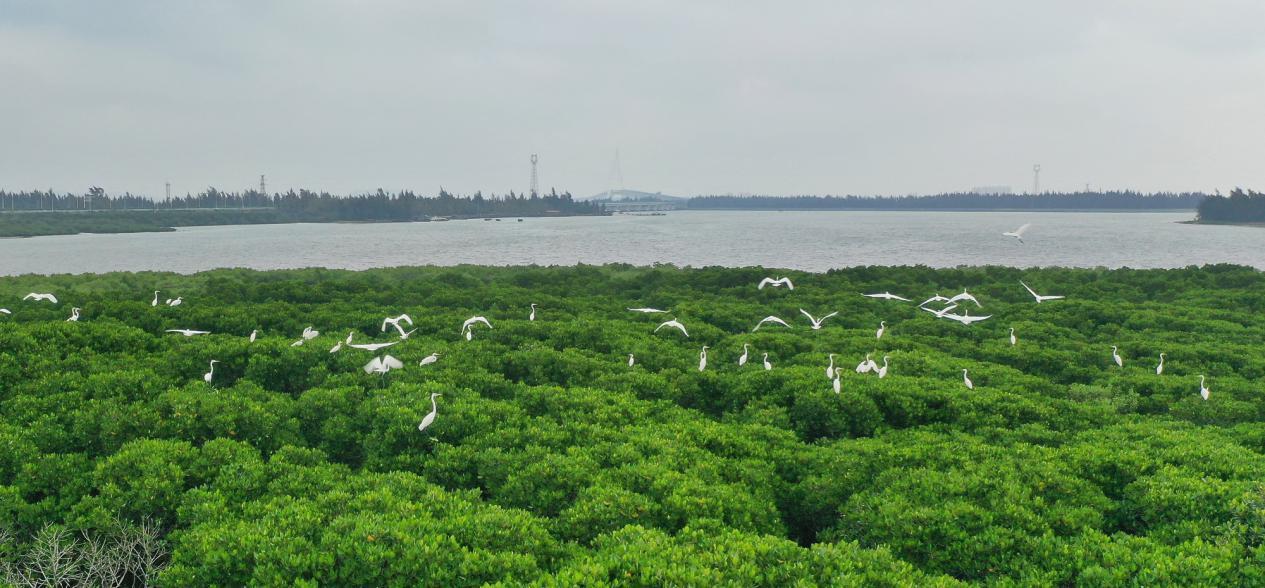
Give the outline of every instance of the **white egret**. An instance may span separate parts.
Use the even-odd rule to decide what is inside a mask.
[[[1210,394],[1210,390],[1206,387],[1205,382],[1205,376],[1200,374],[1200,394],[1204,401],[1209,399]]]
[[[748,350],[749,344],[745,343],[743,345],[743,352],[738,360],[738,365],[743,367],[748,360],[749,353]]]
[[[24,296],[23,300],[48,301],[54,304],[58,302],[57,298],[52,293],[36,293],[32,292]]]
[[[329,353],[332,354],[337,352],[341,349],[343,345],[343,341],[339,339],[335,344],[330,350]]]
[[[417,328],[412,329],[406,332],[402,332],[399,336],[400,340],[407,340],[412,334],[416,332]]]
[[[256,340],[258,331],[256,328],[256,330],[252,330],[252,331],[249,336],[249,342],[253,343]]]
[[[881,293],[867,294],[863,294],[863,296],[872,298],[889,300],[912,301],[908,299],[897,295],[892,294],[886,291]]]
[[[964,300],[972,302],[976,304],[978,308],[982,308],[982,304],[964,288],[963,292],[950,298],[946,301],[949,305]]]
[[[942,296],[937,293],[933,296],[925,300],[918,305],[919,307],[923,307],[932,302],[949,302],[950,299]]]
[[[529,321],[534,321],[536,317],[536,309],[537,305],[534,303],[530,304],[531,311],[529,315]]]
[[[885,355],[883,358],[884,362],[882,366],[877,369],[877,374],[880,379],[884,378],[886,376],[888,369],[888,356]]]
[[[393,369],[400,369],[404,366],[402,362],[390,355],[386,355],[381,357],[376,357],[371,360],[363,367],[364,371],[368,374],[378,373],[384,375]]]
[[[1115,363],[1119,367],[1123,368],[1123,358],[1119,355],[1117,346],[1113,344],[1112,349],[1112,358]]]
[[[763,353],[763,368],[767,371],[772,369],[772,365],[768,360],[768,352]]]
[[[790,325],[781,319],[775,316],[770,315],[761,320],[753,329],[752,332],[756,332],[762,326],[767,323],[773,323],[781,325],[790,328]]]
[[[1011,345],[1013,346],[1017,344],[1017,340],[1014,327],[1010,327],[1009,334],[1009,340]]]
[[[488,319],[482,316],[473,316],[462,323],[461,332],[464,333],[467,340],[472,340],[473,332],[473,328],[475,324],[480,323],[485,324],[489,329],[493,328]]]
[[[346,346],[353,348],[370,351],[371,352],[398,344],[401,341],[392,341],[385,343],[357,344],[349,344]]]
[[[66,322],[77,322],[80,317],[80,308],[74,307],[72,309],[70,317],[66,319]]]
[[[210,360],[209,365],[210,371],[204,374],[203,377],[205,383],[210,384],[212,380],[214,372],[214,365],[218,363],[218,360]]]
[[[949,314],[945,314],[943,318],[951,319],[966,325],[985,320],[992,317],[992,315],[973,316],[969,315],[969,310],[964,310],[963,315]]]
[[[870,354],[867,353],[864,360],[857,365],[855,369],[856,373],[862,374],[867,373],[871,370],[871,366],[873,363],[870,358]]]
[[[0,308],[0,314],[4,314],[8,315],[12,313],[11,312],[10,310],[6,308]]]
[[[400,323],[402,322],[406,323],[410,326],[413,326],[413,321],[409,315],[404,314],[394,317],[385,317],[380,328],[380,332],[385,332],[388,324],[391,325],[402,335],[404,334],[404,330]]]
[[[178,297],[174,299],[170,299],[166,301],[167,305],[172,307],[177,306],[183,303],[182,297]]]
[[[886,328],[885,321],[880,321],[880,326],[876,332],[876,339],[881,339],[881,338],[885,332]]]
[[[1013,237],[1017,239],[1021,244],[1024,243],[1022,237],[1024,232],[1030,227],[1030,223],[1025,223],[1017,229],[1013,231],[1003,232],[1003,236]]]
[[[836,375],[835,358],[836,354],[831,353],[829,356],[829,363],[825,371],[828,380]]]
[[[701,372],[705,370],[707,362],[707,352],[708,346],[704,345],[701,350],[699,356],[700,359],[698,369]]]
[[[1020,280],[1021,285],[1034,297],[1037,303],[1049,300],[1056,300],[1065,298],[1061,295],[1040,295],[1031,289],[1027,284]]]
[[[967,373],[967,369],[963,369],[963,380],[965,385],[968,389],[973,390],[974,386],[972,380],[968,377]]]
[[[942,309],[938,310],[927,308],[923,308],[923,310],[930,312],[938,318],[944,318],[951,311],[959,306],[955,304],[952,304]]]
[[[152,300],[151,305],[152,307],[156,307],[158,305],[159,299],[159,295],[160,291],[156,290],[154,292],[154,296]]]
[[[633,353],[629,353],[627,365],[629,366],[627,367],[633,367],[635,363],[635,358]]]
[[[811,323],[812,330],[819,330],[822,324],[825,320],[838,314],[837,310],[819,318],[814,317],[802,308],[799,311],[805,316],[806,316]]]
[[[783,277],[776,279],[765,277],[758,283],[758,289],[762,290],[766,285],[774,287],[786,286],[789,290],[793,290],[794,288],[793,284],[789,278]]]
[[[292,347],[302,346],[307,341],[315,338],[319,335],[319,331],[315,330],[310,326],[307,326],[303,331],[300,339],[291,344]]]
[[[209,334],[211,332],[207,331],[186,329],[168,329],[164,332],[173,333],[177,333],[182,335],[186,337],[192,337],[192,336]]]
[[[435,363],[439,359],[440,355],[437,351],[420,360],[419,366],[423,366]]]
[[[1159,362],[1155,370],[1156,375],[1162,375],[1164,367],[1165,353],[1161,352],[1159,356]]]
[[[842,371],[842,368],[836,368],[833,377],[832,386],[834,393],[839,394],[841,390],[840,372]]]
[[[661,328],[668,327],[679,329],[686,337],[690,337],[684,325],[675,319],[661,323],[654,331],[656,334]]]
[[[650,314],[653,313],[664,313],[669,311],[654,308],[644,307],[639,308],[627,308],[628,311],[644,313]]]
[[[423,431],[433,423],[436,417],[437,409],[436,398],[443,395],[439,393],[432,393],[430,398],[432,403],[432,411],[423,417],[418,426],[419,432]]]

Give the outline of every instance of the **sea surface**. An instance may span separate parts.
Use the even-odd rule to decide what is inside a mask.
[[[936,267],[976,265],[1168,268],[1215,263],[1234,263],[1265,269],[1265,228],[1180,224],[1193,217],[1193,212],[1135,213],[1021,212],[898,212],[852,211],[798,212],[678,211],[659,216],[564,217],[410,223],[350,224],[297,224],[190,227],[167,233],[89,234],[0,240],[0,275],[158,270],[188,273],[225,266],[261,269],[316,267],[356,269],[406,265],[521,264],[557,265],[623,263],[643,265],[665,262],[683,266],[764,266],[817,271],[857,265],[924,265]],[[1023,243],[1000,234],[1031,222]]]

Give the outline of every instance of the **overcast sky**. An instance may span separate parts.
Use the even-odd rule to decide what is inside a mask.
[[[375,2],[133,1],[91,2],[0,0],[0,189],[84,190],[91,185],[159,196],[168,180],[176,192],[247,188],[267,173],[270,191],[303,187],[341,192],[409,188],[432,194],[440,186],[459,193],[522,191],[529,186],[531,152],[540,154],[540,184],[587,195],[608,188],[617,147],[626,188],[670,193],[871,194],[932,193],[993,184],[1030,189],[1033,163],[1041,163],[1043,189],[1121,188],[1180,191],[1265,186],[1265,3],[1258,0],[1177,0],[1018,2],[1013,0],[757,2],[641,0],[615,3],[584,0]]]

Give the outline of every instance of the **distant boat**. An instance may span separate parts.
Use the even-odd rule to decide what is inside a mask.
[[[517,222],[524,222],[524,219],[520,218],[519,219],[518,217]]]
[[[446,221],[450,220],[448,217],[436,216],[430,218],[430,220],[435,222]]]

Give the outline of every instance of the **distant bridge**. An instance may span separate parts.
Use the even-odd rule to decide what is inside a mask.
[[[638,212],[665,211],[676,210],[682,208],[682,203],[677,202],[655,201],[609,201],[605,202],[600,202],[607,212]]]

